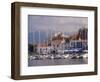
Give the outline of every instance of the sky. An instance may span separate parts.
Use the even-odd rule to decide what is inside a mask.
[[[88,18],[86,17],[76,17],[60,16],[51,16],[35,15],[29,15],[28,18],[28,43],[32,44],[34,43],[32,42],[37,43],[40,41],[39,38],[39,30],[40,32],[40,37],[42,37],[41,40],[42,43],[43,41],[48,39],[48,37],[48,36],[50,37],[51,37],[51,33],[50,35],[51,31],[52,33],[61,32],[67,35],[70,35],[75,33],[78,32],[79,29],[85,26],[87,29],[88,25]],[[47,37],[47,32],[48,34],[48,35]],[[53,33],[52,35],[54,35]]]
[[[74,32],[78,30],[78,29],[83,27],[84,25],[87,29],[88,23],[88,18],[86,17],[74,17],[60,16],[50,16],[36,15],[29,15],[28,18],[28,31],[30,32],[38,30],[42,30],[47,31],[47,30],[51,30],[55,31],[53,30],[64,32]]]

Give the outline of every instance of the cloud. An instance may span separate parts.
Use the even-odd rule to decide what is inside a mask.
[[[78,29],[83,27],[84,25],[87,29],[88,25],[88,18],[86,17],[74,17],[60,16],[45,16],[39,15],[41,16],[37,15],[29,15],[28,18],[28,28],[29,32],[36,31],[36,30],[40,30],[49,31],[47,30],[55,31],[53,30],[64,32],[76,32]]]

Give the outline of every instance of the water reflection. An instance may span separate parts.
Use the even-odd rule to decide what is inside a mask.
[[[56,65],[70,65],[83,64],[87,64],[88,63],[88,59],[87,58],[77,59],[72,59],[68,58],[66,59],[52,59],[38,60],[28,60],[28,66],[43,66]]]

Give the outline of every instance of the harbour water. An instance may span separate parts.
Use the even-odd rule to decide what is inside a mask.
[[[71,65],[84,64],[88,64],[88,58],[84,57],[82,58],[78,58],[72,59],[69,57],[68,57],[64,59],[41,59],[43,60],[40,59],[36,60],[32,59],[30,60],[29,58],[28,62],[28,66],[45,66],[58,65]]]

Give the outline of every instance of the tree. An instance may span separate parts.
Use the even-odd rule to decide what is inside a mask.
[[[86,28],[80,28],[78,34],[80,39],[85,40],[87,40],[88,36],[88,29]]]

